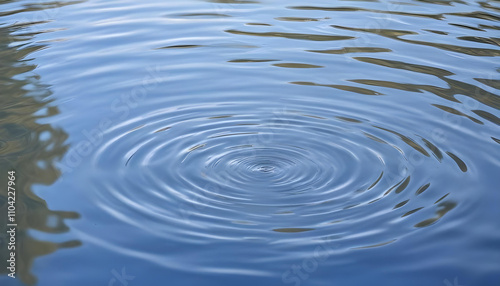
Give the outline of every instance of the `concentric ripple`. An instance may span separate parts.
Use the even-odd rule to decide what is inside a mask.
[[[457,205],[448,194],[435,187],[433,180],[440,177],[466,172],[466,163],[452,153],[441,149],[432,140],[409,134],[393,125],[382,126],[361,117],[343,113],[336,107],[294,105],[265,107],[249,101],[241,105],[235,103],[221,102],[212,106],[203,104],[160,109],[112,128],[105,134],[106,142],[93,158],[94,166],[100,170],[118,170],[119,179],[99,182],[99,204],[111,214],[157,235],[182,240],[204,241],[209,238],[238,241],[242,238],[268,240],[279,234],[287,236],[300,232],[308,232],[298,237],[286,237],[303,239],[305,234],[314,239],[335,234],[345,240],[350,248],[367,247],[396,240],[410,231],[433,224]],[[446,163],[446,172],[435,174],[416,168],[422,164],[431,169]],[[147,226],[142,223],[145,218],[148,222]]]

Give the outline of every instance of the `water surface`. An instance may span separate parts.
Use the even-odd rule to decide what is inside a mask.
[[[13,168],[18,171],[18,244],[18,279],[10,279],[2,266],[1,285],[471,285],[496,285],[500,284],[499,172],[500,6],[499,1],[167,1],[3,1],[0,7],[1,99],[0,160],[3,172]],[[6,213],[6,193],[1,193],[2,211]],[[8,255],[2,243],[2,259]]]

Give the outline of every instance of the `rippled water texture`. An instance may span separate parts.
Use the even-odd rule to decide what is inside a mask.
[[[500,178],[500,94],[500,1],[325,1],[212,0],[208,1],[110,1],[90,0],[58,2],[40,1],[2,1],[0,7],[0,99],[0,160],[3,172],[14,167],[18,173],[18,279],[8,278],[5,261],[0,271],[1,285],[434,285],[500,285]],[[7,260],[6,235],[2,235],[1,261]],[[6,190],[1,190],[2,213],[7,213]],[[6,175],[1,175],[2,187],[7,185]]]

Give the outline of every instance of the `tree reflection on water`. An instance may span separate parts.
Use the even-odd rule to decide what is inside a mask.
[[[0,27],[0,109],[0,187],[0,216],[7,218],[7,171],[16,170],[16,220],[17,224],[16,239],[16,276],[25,284],[32,285],[36,283],[36,277],[32,274],[30,269],[36,257],[49,254],[60,248],[75,247],[82,243],[76,240],[59,243],[37,240],[28,231],[33,230],[51,234],[63,233],[69,230],[64,220],[79,218],[78,212],[50,210],[45,201],[32,192],[33,184],[51,185],[60,177],[60,171],[55,167],[55,163],[62,158],[67,149],[65,142],[68,136],[63,130],[55,128],[49,124],[39,123],[45,118],[56,115],[60,112],[47,98],[51,93],[49,87],[42,84],[39,77],[31,72],[37,67],[29,61],[30,54],[45,47],[28,43],[32,33],[18,34],[34,23],[16,24],[9,26]],[[6,219],[0,223],[0,274],[4,275],[8,274],[7,261],[10,252],[7,247],[7,223]]]

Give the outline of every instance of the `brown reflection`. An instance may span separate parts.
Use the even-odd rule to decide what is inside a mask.
[[[314,18],[298,17],[277,17],[276,20],[281,21],[299,22],[314,22],[322,20],[323,19],[318,18]]]
[[[225,32],[232,34],[251,36],[266,37],[278,37],[283,38],[300,40],[319,41],[333,41],[353,39],[356,38],[351,36],[329,35],[307,34],[297,33],[275,32],[253,32],[243,31],[231,29],[232,30],[226,30]]]
[[[374,127],[388,132],[396,135],[404,142],[409,146],[423,155],[427,157],[429,157],[430,156],[426,150],[420,145],[412,139],[406,136],[395,131],[393,131],[389,129],[377,126],[374,126]]]
[[[424,208],[425,207],[421,207],[414,209],[410,211],[409,211],[401,216],[401,217],[405,217],[415,213]]]
[[[427,66],[407,63],[399,61],[390,60],[373,58],[367,57],[354,57],[354,59],[359,61],[378,65],[393,68],[406,70],[421,73],[433,75],[439,77],[454,75],[453,73],[443,69]]]
[[[429,18],[437,20],[441,20],[450,15],[454,16],[472,18],[500,22],[500,18],[499,16],[482,11],[466,12],[444,13],[433,14],[415,13],[399,11],[385,10],[369,9],[357,7],[328,7],[306,6],[295,6],[293,7],[289,7],[289,9],[302,10],[315,10],[320,11],[343,12],[365,12],[387,14],[394,15]],[[436,4],[436,2],[431,0],[425,1],[420,0],[420,2],[424,2],[429,3]],[[490,8],[494,6],[491,6],[486,5],[486,8]]]
[[[22,6],[23,8],[8,11],[2,12],[0,12],[0,17],[12,15],[20,13],[42,11],[48,9],[53,9],[65,6],[84,2],[84,0],[80,1],[76,1],[58,2],[60,1],[46,2],[28,3]],[[16,2],[14,1],[3,1],[0,4],[4,4],[11,2]]]
[[[500,16],[495,15],[482,11],[475,11],[473,12],[465,12],[449,13],[445,14],[447,15],[451,15],[455,16],[472,18],[486,20],[495,22],[499,22],[500,20]]]
[[[479,116],[497,125],[500,125],[500,118],[486,111],[480,110],[472,110],[472,112],[473,112]]]
[[[367,12],[398,15],[406,16],[421,17],[435,19],[439,20],[444,18],[444,14],[431,14],[413,13],[398,11],[368,9],[356,7],[327,7],[305,6],[295,6],[293,7],[289,7],[290,9],[301,10],[315,10],[320,11],[343,12]]]
[[[424,45],[444,50],[475,56],[482,56],[491,57],[500,56],[500,50],[482,48],[466,47],[448,44],[415,40],[401,38],[401,36],[408,35],[414,35],[418,33],[412,32],[399,30],[377,29],[354,28],[336,25],[332,25],[332,27],[339,29],[361,32],[371,33],[407,43],[420,45]]]
[[[348,91],[360,94],[369,95],[381,95],[381,93],[368,89],[353,86],[343,85],[338,85],[320,84],[312,82],[307,82],[297,81],[295,82],[289,82],[292,84],[308,86],[317,86],[333,88],[341,90]]]
[[[218,13],[187,13],[183,14],[180,14],[176,16],[183,17],[232,17],[232,16],[224,14]]]
[[[246,25],[255,26],[272,26],[271,24],[263,23],[246,23]]]
[[[323,66],[309,64],[301,63],[279,63],[277,64],[273,64],[273,66],[281,67],[286,68],[323,68]]]
[[[478,26],[484,29],[495,30],[500,30],[500,26],[491,25],[479,24]]]
[[[227,62],[234,63],[256,63],[265,62],[278,61],[280,60],[272,59],[233,59],[235,60],[230,60]]]
[[[429,183],[426,184],[422,186],[417,190],[415,194],[418,195],[419,195],[429,188],[431,184]]]
[[[55,234],[70,231],[64,220],[79,218],[76,212],[50,210],[44,200],[32,192],[33,184],[51,185],[59,178],[60,172],[55,166],[55,162],[61,159],[68,147],[64,143],[68,136],[65,132],[50,125],[42,123],[43,119],[59,113],[59,109],[46,99],[50,94],[49,88],[41,83],[38,76],[29,74],[36,67],[25,58],[34,51],[44,48],[40,45],[15,45],[20,41],[30,40],[31,34],[13,35],[14,32],[22,33],[24,28],[37,23],[26,23],[0,27],[0,99],[2,103],[0,107],[0,182],[0,216],[5,219],[8,211],[7,194],[7,171],[16,170],[16,193],[16,278],[20,279],[24,284],[33,285],[37,280],[30,270],[34,260],[38,257],[52,253],[60,248],[75,247],[82,244],[76,240],[59,243],[37,240],[29,235],[28,230],[35,230],[46,233]],[[7,246],[7,221],[3,218],[0,227],[0,274],[8,275],[7,262],[10,252]],[[26,6],[25,10],[42,9],[49,4],[40,4],[40,6]],[[14,14],[22,10],[3,13],[3,15]],[[53,1],[49,6],[57,5]]]
[[[408,176],[404,181],[404,182],[400,184],[397,188],[395,192],[397,194],[401,193],[402,191],[406,189],[410,182],[411,178],[411,176]]]
[[[405,205],[409,202],[409,199],[406,200],[401,202],[396,205],[393,209],[397,209]]]
[[[432,218],[423,221],[416,224],[415,227],[425,227],[430,225],[434,223],[444,216],[447,213],[451,210],[456,207],[456,203],[450,201],[446,201],[439,204],[438,206],[440,209],[436,212],[436,216]]]
[[[450,152],[446,152],[456,163],[459,167],[462,172],[467,172],[468,169],[466,165],[459,157],[454,154]]]
[[[308,52],[320,53],[329,54],[340,54],[359,53],[366,53],[387,52],[391,52],[392,50],[384,48],[368,47],[345,47],[338,49],[318,50],[305,50]]]
[[[484,30],[479,28],[474,27],[462,24],[450,23],[448,24],[450,25],[461,28],[473,30],[478,31],[484,32]]]
[[[444,111],[449,113],[467,118],[476,123],[479,124],[483,125],[484,123],[477,119],[462,112],[450,107],[437,104],[431,104],[434,106]]]
[[[370,58],[366,57],[355,57],[356,60],[381,66],[405,70],[432,75],[437,77],[445,82],[449,86],[446,88],[429,85],[421,84],[400,83],[388,81],[362,79],[350,80],[350,81],[362,84],[396,89],[413,92],[419,92],[426,91],[448,100],[455,102],[459,102],[454,95],[465,95],[493,108],[500,109],[500,97],[475,85],[448,78],[452,73],[443,69],[391,60]],[[474,78],[479,82],[498,89],[499,85],[497,80],[484,79],[480,78]],[[443,110],[458,115],[456,110],[440,108]],[[470,116],[466,117],[477,123],[481,124],[479,120],[474,119]],[[498,52],[500,56],[500,51]]]
[[[407,180],[409,183],[409,177],[408,177],[405,179],[403,179],[398,182],[388,189],[383,195],[384,196],[386,196],[391,193],[394,189],[402,184],[404,184],[405,180]]]
[[[351,249],[357,250],[373,248],[375,248],[387,245],[392,243],[396,241],[396,239],[393,239],[393,240],[385,242],[380,243],[373,245],[359,247],[353,248]]]
[[[311,231],[315,229],[309,228],[280,228],[278,229],[274,229],[272,230],[276,232],[287,233],[297,233]]]
[[[433,154],[440,163],[443,157],[443,156],[441,152],[436,146],[426,139],[424,138],[422,138],[422,140],[426,146],[426,147],[430,149]]]
[[[189,44],[191,45],[178,45],[168,46],[157,48],[160,49],[185,49],[192,48],[205,47],[202,45],[193,45]]]

